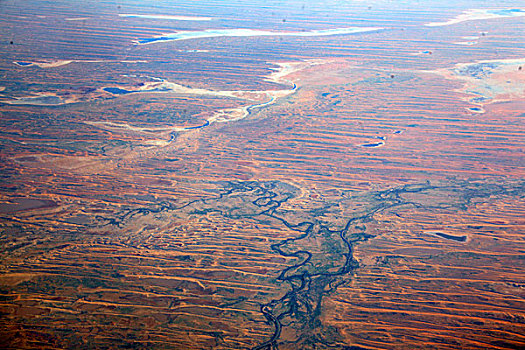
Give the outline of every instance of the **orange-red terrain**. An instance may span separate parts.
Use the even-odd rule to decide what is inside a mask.
[[[197,8],[193,2],[125,2],[119,5],[88,2],[80,9],[70,1],[34,2],[0,2],[0,117],[0,348],[15,349],[515,349],[525,348],[525,213],[524,190],[525,25],[518,5],[497,9],[471,10],[468,3],[424,8],[378,2],[348,4],[278,3],[241,5],[210,2]],[[207,34],[198,38],[136,45],[152,38],[185,31]],[[281,33],[275,36],[225,35],[225,28]],[[366,26],[366,32],[340,29]]]

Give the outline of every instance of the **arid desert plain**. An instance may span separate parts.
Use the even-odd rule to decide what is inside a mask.
[[[255,350],[519,349],[525,349],[525,6],[523,1],[353,0],[190,1],[0,0],[0,349],[251,349]]]

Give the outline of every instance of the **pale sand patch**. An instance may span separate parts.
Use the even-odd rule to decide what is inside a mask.
[[[123,122],[115,122],[93,121],[84,121],[84,123],[89,125],[101,127],[107,129],[118,131],[127,130],[135,132],[146,133],[170,132],[175,131],[184,131],[187,129],[183,127],[146,127],[141,127],[133,126]]]
[[[269,75],[265,80],[268,81],[277,83],[290,82],[282,78],[296,72],[312,66],[328,63],[328,61],[324,59],[313,59],[305,61],[297,62],[278,62],[272,63],[278,66],[277,68],[271,68],[275,71]]]
[[[409,55],[416,56],[421,56],[432,55],[432,51],[428,50],[423,50],[425,51],[421,51],[413,53],[409,53]]]
[[[176,41],[206,38],[229,37],[250,37],[273,36],[313,37],[354,34],[382,30],[382,27],[348,27],[346,28],[341,28],[317,30],[305,31],[274,31],[242,28],[232,29],[209,29],[198,31],[178,31],[148,38],[139,39],[132,41],[136,45],[145,45],[163,42]]]
[[[187,50],[175,50],[178,52],[197,53],[206,53],[210,52],[210,50],[202,49],[189,49]]]
[[[87,17],[77,17],[75,18],[65,18],[66,21],[81,21],[88,20],[91,18]]]
[[[15,64],[19,66],[26,67],[37,66],[41,68],[46,68],[57,67],[69,64],[74,61],[72,60],[54,60],[50,61],[38,61],[34,62],[34,61],[29,62],[23,61],[18,61],[12,62]],[[24,63],[29,63],[27,64],[22,64]]]
[[[71,63],[146,63],[149,61],[143,60],[44,60],[40,61],[14,61],[13,64],[24,67],[38,66],[40,68],[52,68],[67,65]],[[27,63],[29,64],[22,64]]]
[[[191,21],[210,21],[215,19],[211,17],[189,16],[166,15],[161,15],[139,14],[118,14],[119,17],[132,18],[158,19],[163,20],[168,20]]]
[[[525,9],[471,9],[466,11],[454,18],[444,22],[434,22],[425,24],[425,26],[433,27],[438,26],[444,26],[451,25],[467,21],[492,19],[501,18],[520,17],[525,16]]]
[[[74,97],[67,99],[63,99],[55,93],[35,93],[34,95],[28,96],[17,97],[6,99],[0,99],[0,103],[12,105],[30,105],[51,106],[55,106],[68,103],[72,103],[77,102]]]
[[[453,42],[453,44],[458,45],[468,46],[472,46],[478,43],[477,41],[464,41],[460,42]]]
[[[462,81],[464,86],[454,91],[469,95],[463,99],[471,104],[479,107],[479,110],[473,109],[468,109],[472,112],[477,113],[484,113],[483,106],[491,103],[509,101],[519,99],[525,97],[525,58],[517,59],[485,60],[469,63],[460,63],[451,68],[425,72],[438,74],[448,79]]]

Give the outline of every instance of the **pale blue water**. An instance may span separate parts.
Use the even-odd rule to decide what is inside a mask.
[[[525,14],[525,10],[519,9],[503,9],[499,10],[492,10],[486,11],[489,13],[502,16],[512,16],[510,17],[517,16],[521,16]]]

